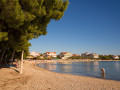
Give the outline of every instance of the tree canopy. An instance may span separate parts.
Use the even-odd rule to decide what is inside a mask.
[[[29,46],[32,45],[28,42],[30,39],[37,38],[42,35],[46,35],[47,34],[47,30],[46,28],[49,23],[51,19],[58,20],[64,15],[64,12],[67,8],[69,3],[68,0],[0,0],[0,43],[5,44],[1,46],[0,47],[9,48],[11,48],[18,51],[26,50],[27,53],[29,49]]]
[[[36,0],[0,0],[0,21],[1,25],[0,30],[4,31],[2,32],[10,33],[10,34],[16,31],[23,36],[27,36],[27,38],[32,39],[32,38],[36,38],[41,35],[46,35],[47,33],[46,29],[47,25],[50,21],[52,19],[58,20],[64,15],[64,11],[67,9],[68,1],[68,0]]]

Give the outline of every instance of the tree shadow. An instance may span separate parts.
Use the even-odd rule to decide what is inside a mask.
[[[9,64],[0,64],[0,69],[5,68],[9,68]]]
[[[12,69],[18,73],[19,73],[19,71],[13,68]]]
[[[7,68],[12,69],[18,73],[20,72],[14,68],[16,68],[18,67],[14,64],[11,65],[7,63],[8,64],[0,64],[0,69],[5,68]]]

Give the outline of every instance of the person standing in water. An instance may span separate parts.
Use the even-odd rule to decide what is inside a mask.
[[[101,70],[101,77],[105,79],[105,69],[104,68],[100,68]]]

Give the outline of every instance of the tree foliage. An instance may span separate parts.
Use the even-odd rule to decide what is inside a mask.
[[[99,59],[104,60],[112,60],[113,59],[113,55],[99,55]]]
[[[19,52],[23,50],[25,50],[27,53],[29,49],[29,46],[32,45],[28,42],[30,39],[37,38],[42,35],[46,35],[47,33],[47,26],[49,23],[51,19],[58,20],[64,15],[64,11],[66,10],[69,3],[68,0],[0,0],[0,43],[3,45],[0,45],[3,48],[1,49],[12,48],[12,50],[15,50]]]

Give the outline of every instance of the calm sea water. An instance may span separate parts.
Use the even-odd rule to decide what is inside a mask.
[[[42,63],[37,65],[38,67],[46,69],[54,72],[63,73],[73,74],[74,75],[87,76],[99,78],[104,78],[101,74],[101,72],[100,68],[104,68],[105,69],[105,79],[117,80],[120,81],[120,61],[91,61],[89,62],[79,62],[63,63]]]

